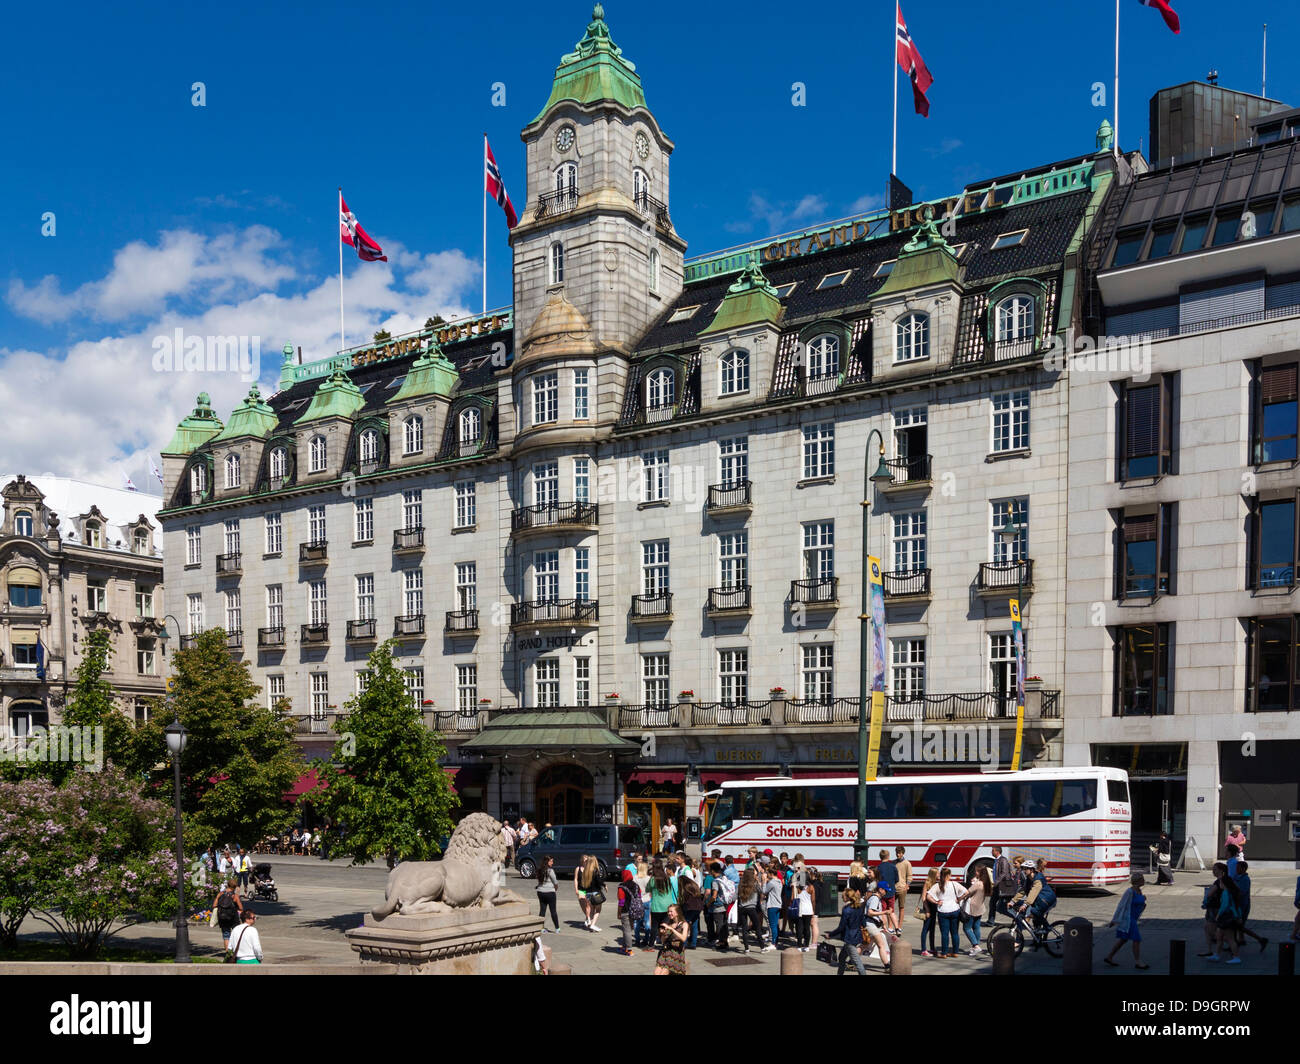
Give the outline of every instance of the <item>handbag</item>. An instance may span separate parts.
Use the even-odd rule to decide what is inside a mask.
[[[598,906],[603,905],[606,900],[606,896],[602,888],[593,892],[588,892],[586,896],[589,903]]]
[[[208,922],[208,927],[213,927],[217,926],[218,920],[216,906],[214,905],[211,910]]]
[[[816,954],[817,960],[831,964],[837,964],[837,952],[834,946],[829,942],[823,942],[818,943]]]
[[[223,959],[223,963],[230,964],[236,963],[236,951],[238,947],[238,941],[235,945],[227,947]],[[242,939],[244,929],[242,926],[240,929],[240,942]]]

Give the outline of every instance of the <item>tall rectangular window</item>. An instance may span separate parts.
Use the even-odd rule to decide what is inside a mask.
[[[240,523],[238,519],[224,521],[224,537],[225,553],[229,555],[236,555],[241,553],[241,546]]]
[[[402,509],[403,531],[415,531],[421,529],[423,525],[422,490],[416,489],[402,492]]]
[[[373,574],[362,574],[355,577],[356,596],[356,620],[361,621],[373,620],[375,616],[375,587]]]
[[[573,374],[573,386],[574,420],[589,420],[589,369],[574,369]]]
[[[553,602],[559,600],[559,550],[537,551],[533,554],[534,598],[535,602]]]
[[[105,582],[89,580],[87,584],[87,609],[93,613],[107,613],[107,587]]]
[[[456,665],[456,687],[457,713],[466,716],[478,714],[477,664]]]
[[[405,570],[403,577],[403,591],[404,615],[409,616],[416,616],[424,614],[423,575],[422,569]]]
[[[187,599],[187,612],[188,634],[192,636],[200,634],[204,631],[204,608],[201,594],[188,594]]]
[[[226,620],[225,627],[227,634],[242,631],[242,608],[240,591],[236,589],[226,591]]]
[[[991,560],[995,563],[1006,563],[1028,559],[1028,499],[1023,497],[991,501],[991,523],[992,543]],[[1019,533],[1013,537],[1001,534],[1013,521],[1019,528]]]
[[[803,446],[803,479],[810,479],[834,475],[834,424],[828,422],[803,426],[802,430]]]
[[[145,586],[137,585],[135,595],[136,615],[141,618],[154,618],[154,590],[152,586]]]
[[[925,692],[926,643],[925,638],[902,638],[891,640],[891,695],[895,702],[913,702],[921,700]]]
[[[558,421],[558,372],[538,373],[531,378],[532,392],[532,424],[537,425]]]
[[[591,657],[576,657],[573,659],[574,665],[574,704],[578,706],[591,706]]]
[[[642,654],[642,700],[646,706],[656,708],[666,708],[669,704],[669,654]]]
[[[1142,385],[1121,381],[1119,428],[1120,432],[1118,480],[1122,481],[1161,476],[1172,472],[1173,375],[1164,375]]]
[[[559,678],[559,658],[537,658],[534,665],[535,705],[540,708],[552,708],[560,705],[559,696],[560,687]]]
[[[309,543],[315,545],[324,544],[326,540],[326,512],[324,506],[313,506],[308,509]]]
[[[368,690],[373,678],[373,674],[371,670],[367,669],[361,669],[356,671],[355,678],[355,689],[358,696],[362,695]]]
[[[477,609],[476,581],[476,562],[467,562],[456,564],[456,609],[463,611],[471,611]]]
[[[267,700],[268,708],[274,710],[280,702],[284,701],[286,697],[286,690],[285,677],[281,675],[269,675],[267,679]]]
[[[264,516],[264,533],[265,553],[269,555],[277,555],[282,553],[283,538],[282,531],[282,515],[278,513],[269,513]]]
[[[917,572],[927,568],[927,526],[926,511],[922,509],[893,514],[892,557],[892,570],[899,573]]]
[[[1256,386],[1254,460],[1256,464],[1283,461],[1295,461],[1298,456],[1297,443],[1300,432],[1300,406],[1297,399],[1297,363],[1261,368]]]
[[[284,627],[283,603],[283,592],[282,585],[266,585],[266,602],[267,612],[266,619],[268,628],[277,629]]]
[[[139,675],[152,676],[156,674],[156,654],[153,641],[137,641],[137,671]]]
[[[1029,391],[1025,389],[995,394],[992,398],[992,439],[991,452],[998,453],[1027,449],[1030,444],[1030,424]]]
[[[424,669],[421,665],[403,668],[403,684],[411,705],[418,709],[422,707],[424,699]]]
[[[328,673],[311,673],[310,680],[311,715],[313,720],[326,720],[329,706]]]
[[[574,459],[574,501],[579,504],[586,504],[590,502],[590,470],[591,466],[590,459],[586,457],[579,457]]]
[[[829,521],[805,522],[802,527],[802,544],[803,578],[808,580],[829,581],[834,577],[834,521]]]
[[[669,453],[666,449],[644,453],[642,457],[643,479],[643,492],[642,501],[649,502],[667,500],[669,496],[669,486],[670,476]]]
[[[309,623],[313,625],[322,625],[327,623],[327,613],[326,580],[316,580],[309,583]]]
[[[748,702],[748,649],[725,649],[718,652],[719,700],[727,705],[740,705]]]
[[[357,499],[354,503],[355,508],[354,519],[354,541],[360,543],[373,541],[374,526],[373,515],[373,499]]]
[[[721,486],[725,489],[740,486],[748,479],[748,436],[738,436],[719,440],[719,469]]]
[[[590,547],[576,547],[574,554],[574,578],[575,598],[576,602],[589,602],[591,593],[590,582]]]
[[[1248,712],[1289,712],[1300,708],[1300,700],[1297,696],[1297,665],[1298,619],[1295,615],[1250,618],[1245,621],[1247,636],[1246,708]]]
[[[1149,597],[1173,592],[1173,574],[1174,556],[1172,546],[1176,504],[1162,504],[1153,512],[1136,514],[1126,510],[1118,511],[1119,523],[1116,556],[1116,597],[1121,600],[1137,597]]]
[[[1172,626],[1168,624],[1155,624],[1115,628],[1115,715],[1166,715],[1172,712]]]
[[[1017,693],[1016,660],[1013,632],[989,634],[989,660],[991,689],[997,697],[999,715],[1005,716],[1015,714]]]
[[[533,505],[539,507],[555,507],[559,501],[559,468],[557,460],[533,465],[532,472]]]
[[[801,686],[803,700],[809,702],[828,702],[833,699],[834,657],[832,643],[818,643],[801,646]]]
[[[735,532],[723,533],[718,535],[720,587],[724,589],[737,589],[748,585],[748,530],[740,530]]]
[[[455,528],[473,528],[476,524],[476,484],[471,481],[462,481],[455,485]]]
[[[665,595],[670,591],[669,568],[669,540],[657,540],[642,543],[642,579],[643,595],[650,597],[657,597]]]
[[[186,564],[192,566],[201,564],[201,526],[187,526],[186,531]]]
[[[1248,525],[1249,586],[1253,589],[1288,588],[1296,586],[1297,552],[1297,500],[1295,494],[1267,500],[1254,497],[1251,501],[1251,512]]]

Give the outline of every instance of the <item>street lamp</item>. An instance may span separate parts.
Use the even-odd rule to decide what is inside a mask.
[[[871,490],[870,485],[891,483],[894,478],[885,462],[883,434],[874,428],[869,436],[864,454],[864,487],[862,503],[861,572],[862,584],[860,626],[860,661],[858,751],[857,833],[854,845],[854,857],[865,864],[869,858],[869,843],[865,836],[866,810],[866,773],[868,753],[867,721],[870,703],[868,673],[870,665],[870,589],[868,520]],[[879,439],[879,461],[875,472],[868,475],[870,467],[871,444],[873,436]]]
[[[183,857],[180,757],[186,745],[187,735],[177,716],[164,730],[167,748],[173,762],[174,772],[175,854],[177,882],[176,963],[191,963],[186,910],[184,882],[185,868]]]
[[[158,632],[158,638],[163,642],[163,656],[165,657],[167,641],[172,637],[166,626],[167,621],[175,621],[177,633],[181,632],[181,625],[174,615],[166,614],[163,619],[163,623]]]

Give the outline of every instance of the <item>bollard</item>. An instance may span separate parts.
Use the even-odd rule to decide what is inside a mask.
[[[992,975],[1015,975],[1015,940],[1011,933],[1003,929],[995,933],[990,943],[990,953],[992,960]]]
[[[572,967],[568,964],[562,963],[551,963],[549,966],[549,971],[551,975],[573,975]]]
[[[1278,949],[1278,975],[1291,976],[1295,974],[1295,942],[1280,942]]]
[[[892,976],[899,975],[912,975],[912,951],[910,945],[904,943],[900,940],[895,940],[894,947],[891,951],[887,974]]]
[[[1091,921],[1081,917],[1075,917],[1066,922],[1064,932],[1063,957],[1063,975],[1092,975],[1093,953],[1093,927]]]
[[[1175,939],[1170,941],[1169,972],[1170,976],[1181,976],[1185,974],[1185,952],[1186,944],[1185,940]]]
[[[780,952],[780,975],[804,975],[803,955],[798,949],[788,948]]]

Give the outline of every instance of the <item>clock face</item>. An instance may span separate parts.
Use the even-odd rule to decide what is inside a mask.
[[[644,133],[638,132],[635,139],[635,146],[638,156],[644,160],[649,156],[650,147],[648,139]]]
[[[555,140],[556,148],[561,152],[566,152],[572,147],[575,138],[574,129],[570,126],[564,126],[556,133]]]

